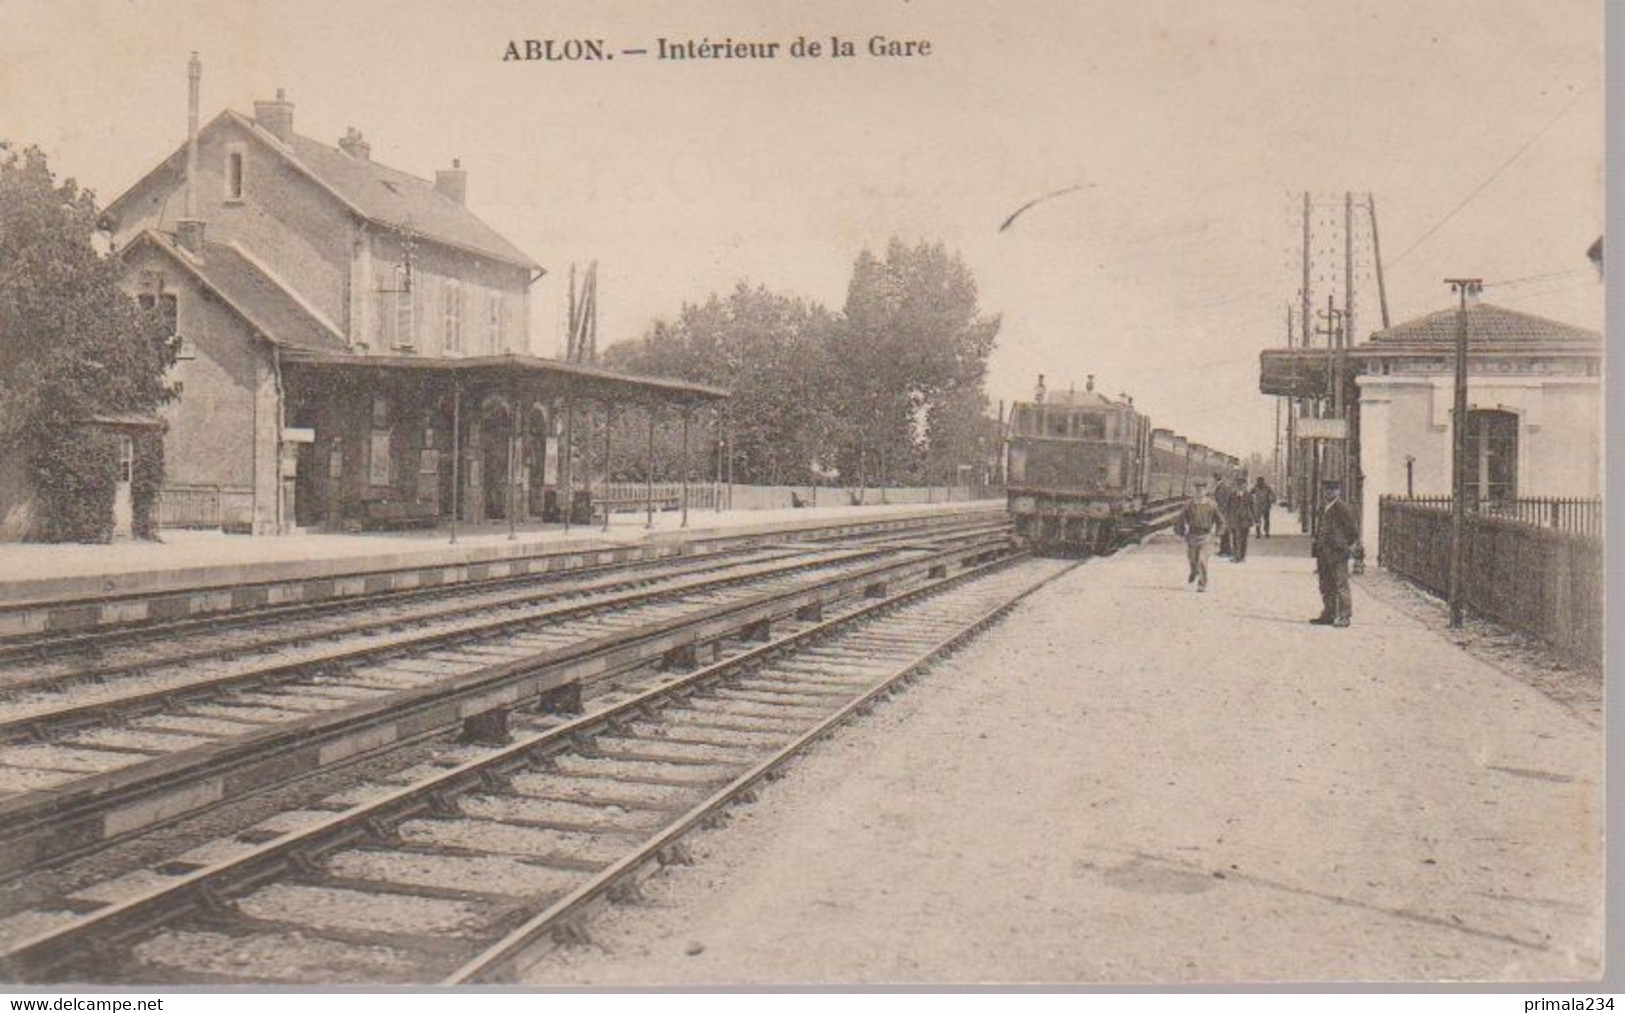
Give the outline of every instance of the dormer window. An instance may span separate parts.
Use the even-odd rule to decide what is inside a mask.
[[[241,202],[244,198],[245,192],[246,152],[242,145],[232,145],[227,150],[224,174],[225,190],[225,200],[229,203]]]

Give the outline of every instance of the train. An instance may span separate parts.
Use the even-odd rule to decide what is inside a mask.
[[[1153,424],[1151,419],[1134,408],[1132,397],[1109,398],[1097,392],[1091,374],[1083,391],[1048,392],[1041,374],[1031,402],[1015,402],[1007,421],[1005,437],[1007,506],[1019,542],[1038,551],[1061,554],[1104,554],[1171,522],[1189,495],[1195,479],[1246,481],[1241,460]]]

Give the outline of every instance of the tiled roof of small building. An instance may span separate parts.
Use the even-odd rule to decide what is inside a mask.
[[[349,351],[345,340],[233,246],[205,241],[202,258],[193,257],[177,247],[172,237],[149,230],[125,249],[132,251],[143,239],[166,251],[268,340],[277,345],[315,351],[334,352]]]
[[[1600,350],[1602,338],[1598,332],[1553,320],[1480,302],[1467,310],[1470,340],[1473,347],[1496,346],[1548,346],[1572,348],[1594,346]],[[1363,347],[1375,351],[1390,346],[1453,345],[1457,335],[1458,309],[1451,308],[1423,316],[1374,333]]]

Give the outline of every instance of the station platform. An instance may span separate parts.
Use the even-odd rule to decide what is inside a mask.
[[[760,510],[690,510],[686,528],[678,511],[655,512],[652,527],[644,513],[612,514],[610,525],[525,524],[511,534],[506,524],[460,525],[455,544],[446,528],[421,531],[271,536],[231,535],[213,531],[165,530],[162,542],[134,540],[105,545],[0,543],[0,637],[188,614],[359,593],[671,556],[697,543],[797,535],[854,524],[907,524],[922,518],[1001,512],[1002,499],[936,504],[837,506]]]
[[[696,861],[643,883],[641,904],[614,907],[592,923],[593,946],[567,947],[526,973],[526,984],[638,987],[781,983],[1053,983],[1126,984],[1379,981],[1586,981],[1603,969],[1603,731],[1506,668],[1498,652],[1467,651],[1436,610],[1414,610],[1375,565],[1354,580],[1353,626],[1344,630],[1307,623],[1320,609],[1314,562],[1292,516],[1276,513],[1276,538],[1254,540],[1244,563],[1215,558],[1206,594],[1187,583],[1183,544],[1170,533],[1081,566],[1035,593],[983,635],[819,747],[725,823],[687,842]]]

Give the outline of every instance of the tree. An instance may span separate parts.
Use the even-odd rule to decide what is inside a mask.
[[[30,475],[44,524],[37,535],[48,540],[105,540],[111,532],[113,474],[112,437],[83,426],[88,416],[112,413],[151,413],[177,393],[164,379],[176,356],[166,327],[120,288],[121,266],[93,247],[97,216],[93,194],[69,179],[58,183],[37,147],[18,151],[0,141],[0,446],[27,448]],[[151,446],[152,439],[139,455],[135,487],[154,498],[161,478],[162,458]],[[150,514],[151,503],[137,503],[137,512]]]
[[[839,397],[841,474],[864,474],[866,479],[940,479],[966,461],[959,458],[975,442],[985,411],[984,380],[1001,320],[980,314],[974,278],[960,257],[935,242],[910,247],[893,238],[882,260],[866,249],[857,256],[848,290],[843,325],[836,331],[831,360],[834,378],[831,395]]]
[[[616,344],[605,351],[606,365],[636,372],[672,376],[729,388],[733,394],[726,404],[735,478],[742,482],[769,484],[806,484],[813,480],[813,468],[829,458],[830,408],[824,397],[828,346],[836,321],[826,308],[742,282],[725,299],[714,294],[702,304],[684,304],[675,323],[657,322],[640,342]],[[646,446],[646,432],[638,447]]]

